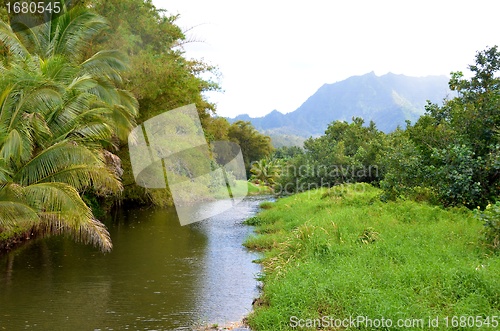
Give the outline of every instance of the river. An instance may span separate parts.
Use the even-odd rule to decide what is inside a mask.
[[[252,310],[251,303],[258,295],[258,284],[255,278],[261,269],[252,261],[258,258],[257,254],[246,250],[241,244],[252,231],[251,227],[241,224],[244,220],[257,212],[259,204],[270,197],[248,197],[233,209],[204,221],[181,227],[174,209],[128,209],[123,207],[113,213],[106,222],[114,245],[112,253],[103,254],[92,247],[76,243],[67,238],[55,237],[35,240],[27,245],[0,258],[0,330],[157,330],[190,329],[194,326],[204,324],[222,324],[239,321]]]

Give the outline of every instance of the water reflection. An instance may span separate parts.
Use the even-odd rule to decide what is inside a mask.
[[[77,244],[62,238],[51,238],[37,241],[0,259],[0,265],[4,271],[0,272],[0,329],[15,330],[31,329],[48,330],[116,330],[121,329],[164,330],[189,327],[194,324],[204,322],[221,324],[241,319],[251,308],[252,299],[257,296],[255,276],[259,271],[259,266],[250,262],[258,257],[247,251],[240,245],[252,229],[240,223],[256,212],[263,197],[245,199],[234,209],[205,221],[181,227],[174,210],[160,209],[120,209],[108,224],[115,249],[111,253],[104,255],[90,247]]]

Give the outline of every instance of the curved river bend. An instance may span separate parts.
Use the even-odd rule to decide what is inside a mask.
[[[259,204],[270,197],[249,197],[232,209],[205,221],[181,227],[173,209],[122,209],[117,211],[107,224],[114,244],[113,252],[103,255],[94,248],[74,243],[70,240],[58,237],[37,240],[20,249],[0,258],[0,330],[157,330],[190,329],[193,325],[236,322],[250,312],[252,300],[258,295],[256,276],[261,269],[251,261],[259,257],[243,248],[242,243],[252,231],[251,227],[241,224],[244,220],[257,212]],[[210,206],[217,208],[217,201]]]

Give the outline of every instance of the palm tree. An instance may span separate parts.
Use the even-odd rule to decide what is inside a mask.
[[[250,170],[252,174],[250,180],[264,184],[269,186],[272,188],[275,184],[277,179],[280,175],[280,167],[281,165],[279,161],[267,158],[265,158],[258,161],[252,163],[252,166]]]
[[[74,91],[86,92],[86,94],[68,95],[66,107],[70,108],[79,103],[86,102],[86,106],[95,109],[92,113],[85,112],[84,116],[95,116],[97,111],[101,113],[98,119],[93,117],[85,131],[101,131],[105,130],[101,121],[110,122],[114,125],[108,125],[108,130],[112,129],[114,135],[123,140],[127,139],[128,132],[133,128],[138,105],[134,97],[127,91],[117,88],[122,82],[120,73],[126,69],[125,58],[121,53],[111,50],[104,50],[88,56],[87,50],[93,38],[99,35],[107,26],[106,20],[102,17],[91,12],[85,7],[77,6],[50,20],[43,24],[33,26],[32,22],[25,18],[26,23],[21,19],[14,22],[17,27],[16,32],[7,24],[0,21],[0,39],[8,48],[11,54],[12,61],[22,62],[31,61],[35,63],[40,60],[40,69],[46,77],[65,84]],[[73,123],[64,123],[60,129],[60,135],[68,132]],[[79,117],[78,122],[86,122],[88,118]],[[57,120],[53,123],[58,126],[63,123]]]
[[[118,141],[126,139],[128,133],[133,126],[138,102],[127,92],[116,87],[120,84],[120,72],[125,69],[124,59],[115,52],[105,51],[94,54],[86,58],[82,55],[86,44],[105,27],[105,20],[84,8],[73,8],[50,22],[30,28],[20,29],[15,33],[9,25],[0,21],[0,39],[10,52],[6,67],[0,66],[0,230],[15,227],[27,229],[33,228],[41,234],[68,234],[78,240],[95,245],[108,252],[112,247],[108,232],[102,223],[95,219],[90,209],[82,199],[80,193],[90,189],[97,194],[118,194],[122,188],[118,175],[105,163],[104,148],[115,148]]]

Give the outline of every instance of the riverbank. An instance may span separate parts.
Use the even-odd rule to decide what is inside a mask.
[[[1,256],[23,245],[27,242],[35,237],[35,235],[29,228],[24,230],[0,231],[0,256]]]
[[[241,180],[237,180],[234,184],[231,192],[233,196],[238,197],[250,196],[263,195],[269,195],[273,193],[271,189],[267,186],[263,185],[258,185],[247,181]],[[217,199],[223,199],[227,198],[228,193],[227,188],[223,187],[220,191],[214,193],[214,197]]]
[[[491,255],[481,244],[482,223],[467,209],[445,209],[414,201],[380,202],[378,189],[366,184],[358,184],[346,187],[311,191],[280,199],[274,203],[264,203],[264,210],[246,222],[256,226],[257,235],[249,238],[245,244],[249,248],[265,252],[261,261],[263,268],[263,292],[247,321],[253,330],[282,330],[305,326],[339,329],[333,325],[361,316],[366,318],[348,325],[348,329],[373,329],[370,323],[392,322],[394,328],[398,322],[412,324],[407,329],[425,329],[438,318],[438,325],[432,325],[432,330],[449,329],[456,323],[475,323],[473,329],[481,323],[495,330],[500,321],[491,317],[500,315],[500,256]],[[462,321],[468,316],[474,316],[474,320]]]

